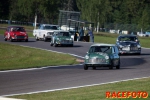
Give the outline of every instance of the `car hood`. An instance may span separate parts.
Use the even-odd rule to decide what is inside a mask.
[[[100,52],[93,52],[95,53],[90,53],[89,56],[91,58],[95,57],[98,58],[105,58],[105,56],[110,56],[106,53]]]
[[[13,32],[14,34],[19,35],[27,35],[27,33],[25,32],[15,31],[17,32]]]
[[[119,42],[120,45],[135,45],[140,44],[138,42],[130,41],[122,41],[124,42]]]

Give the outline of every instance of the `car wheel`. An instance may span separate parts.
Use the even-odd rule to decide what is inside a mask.
[[[13,40],[11,36],[10,38],[10,42],[13,42]]]
[[[52,45],[55,47],[57,47],[57,44],[55,43]]]
[[[115,62],[111,61],[111,66],[110,64],[109,69],[113,69],[114,65],[114,63]]]
[[[50,46],[53,46],[52,40],[50,43]]]
[[[35,37],[36,41],[40,40],[39,39],[37,35]]]
[[[28,42],[28,39],[26,39],[25,42]]]
[[[119,59],[118,64],[116,67],[116,69],[120,69],[120,61]]]
[[[93,67],[92,67],[94,71],[96,68],[94,65]]]
[[[4,41],[7,41],[7,39],[5,35],[4,37]]]
[[[47,39],[44,34],[43,39],[46,43]]]
[[[84,70],[88,70],[88,66],[86,65],[84,65]]]

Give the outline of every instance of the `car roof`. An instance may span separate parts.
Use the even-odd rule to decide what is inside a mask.
[[[114,44],[109,44],[101,43],[97,43],[90,46],[117,46]]]
[[[60,25],[48,24],[42,24],[40,25],[47,26],[58,26]]]

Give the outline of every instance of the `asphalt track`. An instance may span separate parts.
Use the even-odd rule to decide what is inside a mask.
[[[3,71],[0,71],[0,96],[6,96],[11,95],[28,93],[44,91],[52,91],[58,89],[68,88],[75,87],[105,83],[115,81],[125,80],[130,79],[136,78],[149,77],[150,75],[150,49],[146,49],[142,48],[142,52],[141,55],[122,55],[121,58],[121,69],[116,69],[110,70],[106,67],[107,68],[99,68],[93,71],[90,67],[88,71],[83,69],[83,65],[63,66],[43,66],[43,68],[26,70]],[[0,42],[7,42],[7,43],[19,45],[32,47],[39,48],[47,50],[53,50],[58,52],[62,52],[77,55],[83,57],[86,53],[92,43],[76,42],[74,42],[74,47],[51,47],[48,42],[41,41],[37,41],[36,42],[34,38],[29,38],[29,42],[14,42],[4,41],[3,39],[3,35],[0,35]]]

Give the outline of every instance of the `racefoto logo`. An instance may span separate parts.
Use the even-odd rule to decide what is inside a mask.
[[[114,91],[112,92],[108,91],[106,93],[106,98],[148,98],[148,93],[145,91],[136,91],[138,92],[134,91],[121,91],[123,92],[119,91],[118,92]]]

